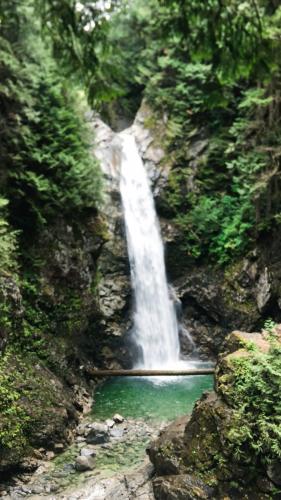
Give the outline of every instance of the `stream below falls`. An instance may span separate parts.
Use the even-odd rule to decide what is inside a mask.
[[[182,415],[190,413],[195,402],[204,391],[212,388],[213,376],[186,376],[170,378],[116,378],[107,380],[96,389],[92,411],[80,424],[73,444],[60,454],[48,461],[43,461],[35,473],[15,478],[2,497],[8,500],[18,500],[24,498],[35,500],[42,498],[53,500],[128,500],[135,498],[150,500],[154,498],[151,488],[150,478],[153,473],[153,469],[146,455],[146,447],[170,421]],[[81,471],[77,470],[77,458],[82,456],[90,457],[92,469]],[[101,442],[94,444],[96,433],[95,429],[100,429]],[[113,417],[117,414],[122,417],[114,421]]]

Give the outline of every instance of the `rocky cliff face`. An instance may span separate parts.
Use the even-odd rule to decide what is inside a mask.
[[[124,222],[119,188],[120,174],[120,144],[112,130],[97,117],[93,116],[91,122],[94,132],[95,138],[94,154],[98,157],[104,176],[104,200],[100,212],[106,226],[106,240],[98,261],[97,299],[99,310],[99,317],[98,328],[95,328],[95,341],[96,351],[99,351],[99,363],[110,368],[119,367],[123,365],[129,367],[132,361],[130,352],[128,348],[128,337],[131,324],[130,306],[131,301],[130,271],[127,251]]]
[[[1,435],[0,470],[4,471],[20,462],[24,462],[26,456],[33,456],[32,460],[24,465],[28,467],[36,464],[36,457],[55,451],[57,446],[61,449],[71,440],[72,430],[79,420],[79,416],[89,408],[91,387],[87,378],[87,365],[93,366],[94,359],[90,337],[87,332],[98,313],[95,293],[97,269],[97,263],[104,241],[101,218],[96,214],[86,214],[82,224],[77,225],[58,217],[56,223],[42,231],[33,242],[25,242],[23,249],[23,259],[19,274],[2,274],[0,282],[1,298],[1,348],[0,371],[1,393],[0,402],[1,420],[0,427]]]
[[[154,481],[154,498],[163,500],[182,499],[188,500],[201,499],[221,499],[228,498],[232,500],[251,499],[280,499],[281,473],[280,459],[272,457],[270,449],[255,447],[262,435],[258,434],[254,437],[256,423],[260,419],[258,406],[252,423],[243,421],[238,424],[238,414],[232,391],[236,385],[235,378],[243,360],[255,364],[254,352],[266,354],[272,347],[272,336],[265,332],[253,334],[241,332],[233,332],[227,339],[224,352],[220,357],[216,370],[215,381],[215,392],[205,393],[195,406],[191,416],[171,424],[151,446],[148,451],[151,460],[155,467],[157,477]],[[280,326],[273,332],[275,345],[280,344]],[[278,393],[269,417],[274,419],[274,410],[280,403],[280,397]],[[267,378],[265,367],[256,386]],[[249,424],[248,431],[243,431],[244,424]],[[240,454],[234,450],[240,446]],[[249,401],[243,400],[246,407]],[[276,435],[276,446],[279,441]],[[265,426],[262,432],[266,432]],[[253,393],[247,396],[252,397]]]
[[[201,357],[215,359],[229,330],[236,328],[252,331],[260,328],[268,317],[281,321],[281,262],[279,249],[280,245],[280,234],[272,235],[262,242],[258,242],[256,248],[223,269],[214,263],[202,263],[190,258],[184,248],[182,231],[174,222],[174,213],[168,202],[169,183],[173,174],[173,158],[165,153],[164,146],[166,131],[165,117],[157,121],[148,105],[143,103],[136,117],[133,128],[140,151],[152,183],[156,205],[161,224],[162,234],[166,244],[166,262],[168,278],[182,304],[182,315],[183,331],[188,330],[197,345]],[[184,190],[190,193],[194,188],[194,179],[206,157],[208,149],[208,139],[204,137],[198,138],[196,134],[189,147],[187,157],[187,169],[189,173]],[[189,352],[190,344],[183,334],[181,338],[183,352]]]
[[[114,155],[117,150],[111,144],[113,135],[109,128],[89,116],[95,139],[92,152],[100,157],[105,179],[105,199],[98,213],[85,212],[80,219],[66,220],[58,214],[57,221],[42,230],[33,241],[23,241],[21,269],[18,273],[3,272],[0,277],[0,347],[2,354],[0,361],[0,410],[1,414],[0,431],[1,438],[0,469],[5,471],[33,455],[25,467],[36,463],[36,456],[62,449],[71,440],[72,430],[79,420],[81,414],[89,409],[91,401],[90,395],[94,386],[89,376],[89,370],[96,366],[111,368],[130,364],[125,346],[124,335],[130,327],[130,288],[129,271],[120,202],[118,178],[114,172]],[[8,394],[10,399],[6,401],[3,394]]]

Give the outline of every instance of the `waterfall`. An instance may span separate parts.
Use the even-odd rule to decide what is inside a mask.
[[[147,369],[157,369],[175,366],[179,359],[180,352],[176,314],[172,299],[169,295],[164,259],[164,250],[152,194],[147,174],[137,148],[134,137],[127,132],[122,132],[119,136],[122,142],[120,188],[124,212],[128,250],[135,303],[133,334],[135,342],[139,349],[139,359],[136,367]]]

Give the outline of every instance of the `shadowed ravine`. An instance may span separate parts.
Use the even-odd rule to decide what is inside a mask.
[[[158,436],[159,430],[172,420],[191,411],[194,403],[204,390],[212,387],[212,376],[198,376],[134,378],[111,378],[96,389],[92,413],[79,424],[74,443],[55,460],[45,463],[33,477],[26,489],[15,489],[15,495],[7,498],[20,498],[21,490],[27,498],[72,499],[94,500],[109,499],[131,499],[138,495],[144,500],[154,499],[150,478],[154,468],[149,463],[145,451],[151,439]],[[132,133],[124,132],[113,137],[112,148],[116,153],[116,144],[122,144],[121,154],[114,154],[113,168],[120,169],[120,184],[134,297],[132,338],[137,348],[138,358],[134,367],[142,369],[171,369],[208,367],[208,363],[204,363],[192,355],[185,360],[180,358],[179,331],[173,295],[169,290],[166,276],[163,245],[149,180]]]

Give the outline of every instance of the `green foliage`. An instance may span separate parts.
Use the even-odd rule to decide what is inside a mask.
[[[108,51],[107,37],[109,25],[108,19],[120,4],[120,0],[113,0],[106,2],[82,0],[78,2],[70,0],[34,0],[38,17],[44,34],[51,48],[54,56],[69,79],[84,85],[92,105],[98,107],[101,101],[106,101],[114,97],[116,89],[110,86],[115,84],[111,73],[118,72],[118,65],[112,66],[110,62],[110,48]]]
[[[165,122],[166,134],[163,143],[173,167],[170,174],[168,200],[176,220],[183,232],[187,254],[199,258],[210,257],[221,265],[245,251],[265,231],[270,231],[280,224],[281,200],[279,183],[280,159],[280,135],[279,84],[281,71],[280,48],[280,25],[281,7],[268,0],[257,0],[223,2],[215,0],[204,2],[182,0],[168,3],[160,0],[137,0],[115,16],[119,23],[126,22],[126,34],[137,27],[142,27],[140,38],[134,39],[134,53],[138,55],[134,60],[124,36],[115,56],[128,67],[128,59],[133,59],[133,74],[128,70],[128,76],[144,88],[143,94],[156,113],[159,119]],[[208,147],[194,154],[191,148],[203,139],[208,141]]]
[[[0,423],[0,456],[2,456],[11,450],[16,460],[20,458],[27,445],[27,442],[25,434],[26,427],[29,419],[26,412],[20,403],[24,395],[21,390],[19,385],[16,384],[17,374],[9,370],[9,364],[14,364],[12,357],[13,353],[7,353],[0,358],[0,412],[1,416]]]
[[[3,24],[0,34],[1,61],[3,78],[0,93],[2,104],[0,119],[3,128],[2,137],[1,162],[3,187],[10,202],[9,206],[12,221],[18,228],[31,230],[49,221],[59,213],[66,216],[77,215],[82,211],[89,208],[95,209],[100,198],[101,178],[97,163],[90,151],[89,133],[81,115],[86,109],[82,106],[77,91],[65,83],[42,40],[34,13],[33,2],[26,0],[22,5],[18,5],[16,11],[10,13],[8,29],[5,20],[9,13],[9,7],[2,10]],[[17,29],[17,41],[11,32],[12,28]]]
[[[240,358],[234,361],[234,379],[231,384],[231,390],[230,396],[234,410],[234,422],[227,436],[227,447],[237,460],[242,460],[252,464],[253,457],[262,462],[269,462],[281,459],[281,423],[280,419],[281,409],[280,387],[281,381],[281,349],[279,345],[273,343],[269,353],[253,352],[248,358]]]
[[[245,248],[247,244],[247,232],[251,226],[248,217],[251,207],[245,203],[240,205],[239,201],[228,195],[217,197],[203,196],[197,199],[197,203],[192,210],[188,211],[185,215],[177,217],[177,223],[186,233],[185,243],[187,252],[194,257],[199,257],[202,251],[206,248],[210,255],[215,256],[218,263],[225,263],[234,255],[239,255]]]
[[[276,336],[275,329],[277,325],[271,318],[268,318],[264,323],[264,328],[267,333],[269,337],[272,341],[276,340]]]
[[[50,383],[50,371],[45,368],[41,360],[26,351],[23,356],[16,348],[10,346],[0,360],[0,452],[1,466],[10,465],[14,466],[28,455],[34,446],[40,446],[48,447],[49,443],[46,439],[46,430],[54,437],[57,431],[62,436],[66,423],[65,416],[61,411],[61,405],[65,402],[61,384],[55,384],[57,378],[53,377],[53,383]],[[62,368],[57,366],[58,370]]]
[[[10,228],[6,218],[6,208],[8,204],[8,200],[4,198],[0,197],[0,269],[7,271],[15,270],[17,266],[16,265],[17,238],[17,233]]]

